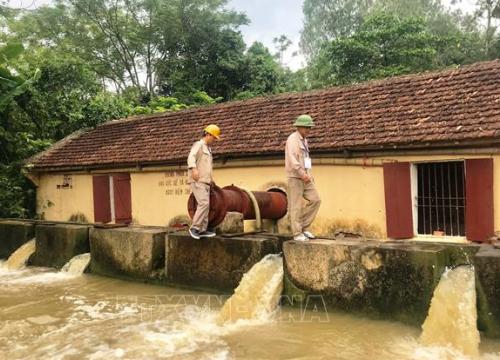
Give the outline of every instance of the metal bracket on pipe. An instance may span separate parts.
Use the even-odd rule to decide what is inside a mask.
[[[242,190],[248,195],[252,202],[255,214],[256,223],[256,227],[258,231],[262,231],[262,222],[259,204],[258,203],[253,193],[250,191],[244,188],[239,188]]]

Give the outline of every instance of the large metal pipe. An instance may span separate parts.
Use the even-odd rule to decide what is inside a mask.
[[[227,212],[238,212],[242,213],[244,219],[256,219],[255,210],[250,197],[244,190],[233,185],[228,186],[221,188],[214,184],[210,188],[210,199],[209,226],[214,227],[220,224],[225,217]],[[267,191],[253,191],[252,193],[257,201],[262,219],[268,219],[277,220],[286,215],[287,209],[287,198],[284,192],[277,190],[271,190]],[[188,213],[192,219],[197,209],[197,203],[193,194],[191,194],[188,201]]]

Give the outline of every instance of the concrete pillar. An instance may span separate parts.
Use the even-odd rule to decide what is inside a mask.
[[[231,293],[238,285],[243,275],[256,263],[262,259],[265,255],[278,252],[280,241],[277,237],[262,235],[226,238],[217,236],[212,238],[193,239],[189,236],[178,234],[168,234],[166,239],[165,256],[165,274],[167,283],[176,284],[201,289],[221,291]]]
[[[355,312],[360,312],[380,318],[391,318],[407,323],[420,325],[426,317],[433,293],[448,262],[449,257],[444,246],[438,245],[394,244],[363,241],[325,240],[316,240],[307,243],[288,241],[283,244],[285,267],[285,294],[297,305],[305,306],[312,298],[320,308],[335,308]]]
[[[490,245],[483,245],[474,258],[474,262],[476,275],[476,287],[478,299],[478,322],[479,328],[483,333],[489,337],[500,338],[500,250]]]
[[[162,228],[134,227],[124,227],[122,228],[91,228],[90,233],[91,272],[103,275],[121,277],[142,280],[161,280],[164,266],[165,242],[166,229]]]
[[[30,265],[60,268],[64,265],[72,258],[77,255],[84,253],[89,252],[89,226],[85,225],[57,224],[39,224],[35,226],[36,246],[36,250],[30,262]]]
[[[32,221],[18,220],[0,220],[0,259],[6,259],[17,249],[22,245],[27,242],[34,238],[34,224]]]

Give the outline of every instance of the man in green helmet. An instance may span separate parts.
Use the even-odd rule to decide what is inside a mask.
[[[288,137],[285,150],[285,165],[288,182],[288,201],[292,232],[295,241],[307,241],[315,237],[308,229],[317,215],[321,202],[320,198],[315,186],[311,171],[312,167],[307,136],[314,125],[312,117],[308,115],[301,115],[296,120],[294,124],[297,130]],[[307,202],[304,206],[304,198]]]

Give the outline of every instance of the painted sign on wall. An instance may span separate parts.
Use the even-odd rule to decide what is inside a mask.
[[[159,181],[158,186],[164,188],[164,192],[166,196],[188,196],[190,193],[190,188],[188,182],[187,171],[183,170],[175,170],[173,171],[168,171],[163,173],[163,178]]]

